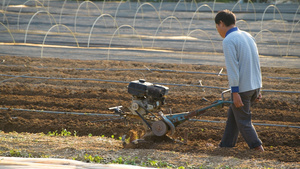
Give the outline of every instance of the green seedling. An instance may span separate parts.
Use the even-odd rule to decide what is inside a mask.
[[[21,157],[21,152],[17,150],[10,150],[10,156],[13,157]]]

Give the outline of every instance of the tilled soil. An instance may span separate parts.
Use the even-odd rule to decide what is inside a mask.
[[[107,108],[122,105],[126,112],[131,102],[131,96],[127,91],[127,86],[130,81],[141,79],[145,79],[149,82],[156,83],[164,83],[170,88],[163,111],[167,113],[171,108],[173,113],[179,113],[198,109],[210,105],[216,100],[220,99],[221,93],[228,85],[225,67],[222,73],[218,75],[222,67],[218,66],[150,63],[118,61],[95,61],[65,60],[59,59],[0,56],[0,67],[1,71],[0,82],[0,130],[7,132],[13,132],[46,133],[64,129],[71,131],[76,131],[78,136],[86,136],[90,134],[94,136],[108,136],[121,137],[133,130],[141,136],[144,132],[144,128],[141,122],[135,119],[115,119],[115,117],[92,116],[87,113],[105,114],[114,114]],[[300,124],[300,97],[299,93],[300,76],[299,69],[262,67],[263,83],[262,100],[254,105],[252,111],[252,118],[259,136],[263,142],[265,153],[257,153],[249,149],[241,136],[236,147],[231,149],[221,148],[216,148],[222,136],[225,127],[225,123],[190,121],[186,121],[178,126],[172,139],[154,139],[149,142],[135,146],[127,146],[128,149],[152,149],[185,153],[202,154],[225,157],[230,156],[243,159],[257,159],[274,160],[284,162],[300,162],[300,156]],[[204,114],[193,119],[216,121],[226,121],[227,105],[223,108],[211,108]],[[40,112],[33,112],[33,110],[40,110],[58,112],[62,114]],[[187,144],[182,143],[185,133],[189,133]],[[62,112],[73,112],[86,113],[85,115],[66,114]],[[210,88],[206,86],[218,87],[222,89]],[[24,109],[32,111],[21,111],[15,109]],[[200,87],[200,79],[204,88]],[[272,124],[266,126],[258,124]],[[12,77],[5,75],[17,75]]]

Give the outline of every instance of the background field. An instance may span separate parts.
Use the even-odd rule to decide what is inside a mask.
[[[54,157],[83,160],[85,153],[93,156],[100,155],[109,160],[127,156],[132,161],[138,156],[137,163],[149,159],[165,161],[175,166],[196,167],[204,166],[213,168],[220,167],[299,167],[300,131],[299,133],[300,106],[299,90],[300,78],[299,46],[300,34],[298,4],[279,4],[275,6],[268,4],[255,4],[191,3],[142,3],[142,9],[137,2],[128,3],[106,2],[84,3],[73,1],[57,1],[29,2],[23,7],[24,1],[10,1],[2,4],[3,26],[0,33],[0,73],[0,123],[1,137],[0,156],[12,156],[11,150],[15,150],[25,157],[32,155],[36,157]],[[138,120],[128,119],[126,125],[123,119],[111,119],[119,117],[96,116],[87,113],[109,115],[113,113],[107,108],[122,105],[126,111],[131,101],[131,95],[127,93],[127,85],[131,81],[143,78],[152,83],[163,84],[171,88],[166,100],[165,113],[172,109],[173,113],[177,113],[194,110],[211,104],[220,98],[220,94],[228,85],[222,50],[222,41],[217,32],[212,18],[217,11],[225,8],[234,10],[237,14],[239,27],[251,33],[257,39],[262,68],[263,82],[262,101],[254,105],[252,118],[259,136],[263,142],[266,152],[259,154],[249,150],[243,139],[239,138],[238,147],[231,149],[220,149],[216,148],[223,134],[227,107],[210,109],[206,114],[193,118],[199,121],[187,121],[176,128],[174,139],[182,140],[184,133],[188,131],[188,145],[168,140],[153,141],[148,144],[123,148],[122,143],[118,138],[130,133],[132,129],[140,134],[144,129]],[[52,137],[39,134],[58,131],[59,132],[64,129],[71,132],[79,137]],[[83,113],[86,115],[74,115],[66,112]],[[92,24],[96,23],[91,35]],[[100,17],[99,11],[106,15]],[[31,135],[26,133],[40,133]],[[198,7],[200,12],[195,13]],[[7,133],[15,131],[19,133]]]

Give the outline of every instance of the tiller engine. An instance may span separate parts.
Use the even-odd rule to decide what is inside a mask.
[[[178,113],[174,114],[170,111],[169,114],[164,114],[161,109],[165,102],[165,97],[168,93],[169,89],[168,87],[147,82],[142,79],[130,82],[128,86],[128,93],[132,95],[132,102],[129,108],[130,112],[125,112],[121,110],[122,106],[113,107],[109,109],[114,111],[122,116],[132,118],[136,118],[141,119],[146,128],[147,128],[156,136],[163,136],[167,134],[171,137],[175,132],[175,127],[183,122],[188,120],[192,117],[201,115],[208,109],[214,107],[221,106],[225,103],[232,103],[232,101],[225,101],[223,95],[226,92],[231,91],[229,90],[222,92],[222,100],[215,101],[212,105],[196,110],[189,112]]]

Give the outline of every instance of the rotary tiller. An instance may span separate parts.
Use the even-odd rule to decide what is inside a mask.
[[[132,102],[129,108],[130,112],[125,112],[121,109],[122,106],[113,107],[109,109],[114,111],[124,117],[136,118],[141,119],[143,123],[147,128],[151,130],[154,135],[159,136],[163,136],[167,134],[171,137],[175,132],[175,127],[194,116],[198,116],[206,112],[206,110],[215,107],[222,106],[227,103],[231,105],[232,101],[228,101],[224,100],[224,93],[228,92],[231,90],[226,90],[222,92],[221,96],[222,100],[218,100],[209,106],[189,112],[185,112],[173,114],[170,111],[169,114],[164,114],[160,108],[165,104],[165,97],[168,93],[169,88],[165,86],[151,83],[147,82],[142,79],[139,80],[131,81],[128,86],[128,93],[132,95]],[[157,111],[157,115],[153,114]]]

